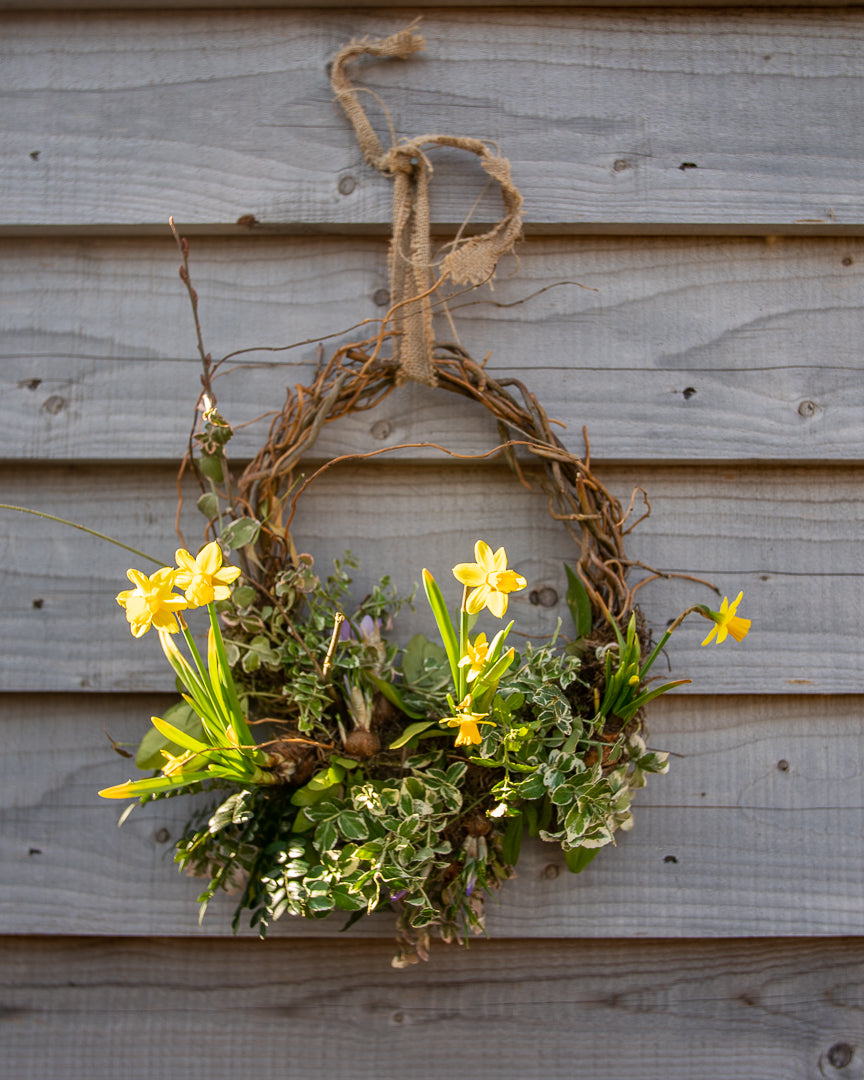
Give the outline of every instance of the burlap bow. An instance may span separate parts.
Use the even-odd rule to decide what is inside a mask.
[[[457,285],[478,285],[493,277],[499,258],[512,251],[520,235],[522,197],[511,179],[509,162],[476,138],[441,135],[425,135],[400,141],[385,151],[371,124],[345,71],[348,62],[359,55],[405,58],[425,48],[424,39],[407,28],[389,37],[377,40],[354,40],[339,50],[332,65],[331,81],[338,100],[355,129],[358,142],[368,164],[394,179],[393,204],[393,230],[389,254],[389,268],[391,284],[392,326],[396,334],[393,354],[400,364],[400,378],[434,386],[436,382],[433,360],[432,293],[447,280]],[[440,263],[438,277],[433,281],[430,229],[429,184],[433,169],[424,149],[430,146],[445,146],[466,150],[478,156],[483,170],[500,185],[505,214],[489,232],[457,242]]]

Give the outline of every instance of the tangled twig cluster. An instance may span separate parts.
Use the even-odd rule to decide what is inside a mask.
[[[555,432],[543,406],[518,378],[494,378],[461,347],[454,344],[437,344],[434,360],[438,388],[474,400],[496,419],[502,442],[483,455],[458,454],[438,444],[415,443],[335,457],[304,478],[300,471],[302,458],[309,453],[324,426],[350,414],[375,408],[397,386],[398,364],[380,355],[379,340],[373,339],[340,347],[327,362],[320,362],[314,380],[289,390],[282,411],[274,418],[263,446],[241,474],[235,493],[235,510],[264,522],[258,546],[264,584],[269,575],[280,572],[291,557],[290,529],[301,493],[321,473],[339,462],[354,461],[409,447],[433,446],[452,457],[477,459],[501,454],[524,487],[539,486],[547,498],[550,515],[567,529],[580,550],[576,566],[598,620],[607,612],[622,626],[633,610],[634,593],[646,579],[632,587],[627,580],[628,571],[635,566],[650,570],[625,555],[625,536],[651,511],[642,488],[635,490],[626,511],[592,471],[587,433],[585,457],[580,458],[566,448]],[[643,497],[645,510],[637,520],[627,525],[639,494]],[[531,468],[532,459],[542,468]]]

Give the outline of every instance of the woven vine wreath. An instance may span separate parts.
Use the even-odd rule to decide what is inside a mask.
[[[203,485],[199,507],[208,519],[208,543],[195,555],[180,548],[176,566],[128,573],[134,587],[117,596],[136,637],[154,628],[184,690],[184,700],[153,721],[136,761],[157,775],[104,790],[104,797],[149,799],[205,789],[212,801],[193,818],[175,850],[181,868],[208,879],[201,910],[220,889],[240,894],[234,928],[245,910],[262,935],[283,914],[319,919],[341,910],[352,920],[384,909],[397,912],[398,967],[426,957],[431,934],[452,942],[483,929],[483,897],[513,875],[525,831],[562,847],[568,867],[578,873],[631,822],[630,799],[649,772],[665,772],[667,755],[646,748],[643,706],[679,682],[653,685],[649,673],[668,637],[688,612],[697,611],[714,623],[708,638],[743,637],[749,626],[725,600],[717,613],[699,604],[682,613],[653,647],[633,595],[659,573],[626,557],[625,541],[638,490],[625,510],[592,472],[587,440],[583,459],[562,445],[536,397],[516,378],[495,379],[460,347],[433,341],[431,299],[445,281],[470,286],[487,280],[519,234],[521,200],[506,162],[476,140],[425,135],[382,150],[344,70],[360,54],[406,57],[424,44],[410,29],[381,42],[352,42],[333,61],[333,85],[371,165],[394,177],[394,230],[390,256],[392,307],[375,334],[320,357],[314,381],[290,390],[263,446],[238,477],[231,474],[225,449],[234,432],[217,408],[211,381],[217,369],[198,338],[204,369],[200,419],[189,456]],[[503,456],[520,484],[544,491],[551,516],[574,538],[566,599],[573,623],[542,644],[513,647],[505,619],[509,596],[527,586],[524,577],[484,540],[471,537],[449,583],[422,572],[431,630],[398,647],[386,637],[404,599],[383,578],[359,604],[350,595],[352,559],[338,561],[329,577],[293,544],[291,530],[304,490],[326,469],[387,451],[337,456],[307,475],[302,464],[325,425],[375,406],[408,379],[472,400],[495,418],[502,442],[482,457]],[[428,214],[429,144],[467,149],[501,186],[505,216],[491,232],[453,244],[432,281]],[[184,614],[195,607],[209,611],[207,648],[199,648]],[[184,239],[182,276],[198,316]],[[494,630],[474,633],[475,619],[488,608]],[[627,584],[633,568],[643,571],[638,585]],[[222,562],[234,552],[240,566]]]

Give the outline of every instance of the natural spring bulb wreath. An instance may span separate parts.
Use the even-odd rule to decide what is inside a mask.
[[[690,612],[713,622],[705,643],[746,636],[750,624],[725,597],[718,611],[697,603],[681,614],[654,645],[634,600],[638,587],[664,575],[628,558],[624,546],[634,499],[625,511],[592,472],[588,450],[582,460],[561,444],[537,398],[517,379],[495,379],[459,346],[433,342],[431,298],[444,280],[469,286],[488,279],[519,233],[521,199],[505,161],[476,140],[427,135],[382,150],[344,69],[359,54],[407,57],[423,45],[418,35],[405,31],[381,42],[351,42],[333,61],[333,84],[370,164],[394,178],[394,233],[390,256],[393,306],[373,337],[338,348],[309,384],[290,391],[260,451],[237,478],[225,453],[234,431],[217,409],[211,381],[218,367],[203,347],[185,240],[178,239],[198,333],[204,387],[194,445],[208,540],[196,554],[178,549],[175,566],[128,573],[132,586],[116,597],[136,638],[154,628],[184,697],[145,734],[135,763],[155,775],[103,790],[104,797],[149,799],[208,790],[212,803],[195,815],[175,849],[180,868],[209,880],[200,898],[202,911],[219,889],[239,894],[235,930],[244,910],[262,935],[283,914],[314,918],[347,911],[350,920],[388,908],[397,912],[399,966],[427,956],[430,934],[455,942],[483,929],[483,897],[514,873],[524,832],[561,847],[570,870],[579,872],[632,821],[631,798],[650,772],[666,772],[668,755],[646,747],[643,707],[685,679],[656,685],[651,671],[670,636]],[[526,579],[507,562],[506,537],[470,536],[452,556],[454,580],[442,583],[418,566],[437,636],[416,635],[402,648],[387,637],[404,602],[385,577],[357,604],[349,593],[354,562],[348,555],[324,578],[311,555],[297,552],[290,531],[302,492],[327,467],[380,453],[344,455],[303,476],[299,465],[325,424],[376,405],[407,378],[468,398],[495,417],[502,442],[488,453],[502,455],[521,484],[544,491],[552,515],[576,542],[566,598],[573,623],[542,643],[511,644],[508,598],[526,587]],[[470,151],[501,188],[505,217],[489,233],[451,245],[436,283],[429,276],[428,193],[430,143]],[[207,608],[206,644],[199,643],[186,620],[199,608]],[[474,621],[486,610],[496,629],[477,633]],[[633,567],[648,571],[634,587],[626,580]],[[233,552],[240,566],[223,562]]]
[[[608,615],[598,646],[597,628],[587,623],[587,594],[571,570],[568,600],[577,627],[582,619],[588,634],[515,653],[506,624],[488,641],[484,632],[471,636],[475,618],[485,607],[497,619],[504,619],[509,595],[527,587],[525,578],[507,566],[506,550],[474,544],[474,561],[453,566],[453,575],[464,586],[454,621],[441,589],[427,569],[422,579],[441,645],[419,635],[400,651],[381,635],[382,622],[398,602],[384,582],[347,618],[338,606],[348,582],[341,568],[326,583],[311,574],[311,557],[297,555],[264,603],[259,588],[232,587],[240,569],[223,565],[222,550],[215,540],[195,555],[177,550],[177,566],[147,575],[130,568],[132,588],[117,595],[136,638],[155,628],[166,657],[184,688],[183,702],[153,721],[137,762],[161,772],[99,792],[108,798],[161,796],[186,790],[231,789],[177,844],[176,861],[211,881],[200,898],[204,909],[218,888],[241,892],[235,928],[243,908],[262,934],[284,913],[312,917],[397,908],[401,964],[427,957],[429,931],[458,942],[483,926],[483,895],[513,874],[525,830],[560,845],[574,873],[584,868],[617,830],[630,828],[632,791],[643,785],[646,773],[666,771],[668,755],[646,749],[641,711],[645,703],[687,680],[649,687],[648,674],[674,629],[692,611],[714,623],[704,643],[731,635],[740,642],[751,624],[735,614],[741,595],[717,612],[700,605],[684,611],[645,658],[634,611],[624,633]],[[210,617],[205,662],[182,613],[205,606]],[[252,719],[251,724],[269,723],[272,737],[256,742],[249,721],[278,699],[285,719]],[[266,669],[265,686],[282,684],[277,694],[263,689],[257,675]],[[191,663],[173,640],[184,636]]]

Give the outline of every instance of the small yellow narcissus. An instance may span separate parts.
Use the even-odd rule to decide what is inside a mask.
[[[460,727],[455,742],[455,746],[477,745],[483,740],[479,731],[478,724],[485,724],[494,726],[494,722],[483,719],[488,713],[477,713],[470,711],[471,700],[470,695],[464,698],[457,708],[455,716],[442,718],[441,723],[451,727]]]
[[[486,661],[489,646],[487,642],[485,633],[479,633],[473,643],[467,641],[466,648],[466,653],[459,661],[458,667],[468,667],[467,682],[473,681],[482,671]]]
[[[527,583],[524,577],[507,568],[506,552],[503,546],[494,552],[483,540],[475,542],[475,563],[460,563],[452,569],[457,580],[472,589],[464,609],[470,614],[478,613],[485,607],[500,619],[506,612],[508,604],[508,594],[525,588]]]
[[[241,573],[240,567],[222,566],[222,553],[217,541],[207,544],[195,558],[186,549],[177,549],[175,556],[178,567],[174,579],[176,586],[185,590],[186,600],[191,608],[204,606],[214,601],[227,599],[230,594],[230,586]]]
[[[168,633],[177,633],[179,628],[175,613],[188,607],[187,600],[173,592],[175,570],[164,567],[149,576],[135,569],[127,569],[127,577],[137,588],[120,592],[116,597],[117,602],[125,608],[127,619],[134,637],[142,637],[152,626]]]
[[[705,646],[715,639],[718,644],[723,642],[730,633],[737,642],[742,641],[749,631],[752,621],[736,615],[736,609],[743,596],[742,590],[731,604],[725,596],[718,613],[705,608],[702,613],[716,623],[700,645]]]

